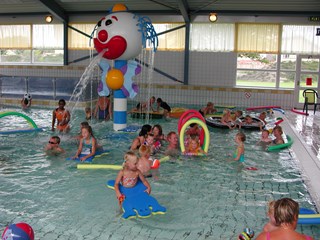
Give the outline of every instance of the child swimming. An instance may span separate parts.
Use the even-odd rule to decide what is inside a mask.
[[[199,136],[197,135],[191,135],[189,141],[186,151],[185,150],[184,154],[200,154],[198,153],[204,154],[208,154],[201,148],[200,143]]]
[[[48,154],[53,154],[55,155],[60,153],[64,153],[66,151],[59,146],[60,142],[60,137],[58,136],[52,136],[49,140],[48,144],[46,145],[45,150]]]

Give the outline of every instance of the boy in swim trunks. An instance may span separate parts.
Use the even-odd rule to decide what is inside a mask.
[[[69,123],[71,116],[69,111],[65,109],[65,107],[66,103],[64,99],[60,99],[58,103],[59,105],[59,107],[54,110],[53,109],[52,127],[52,131],[56,130],[54,129],[55,123],[57,119],[57,126],[56,128],[61,132],[68,132],[70,129]]]

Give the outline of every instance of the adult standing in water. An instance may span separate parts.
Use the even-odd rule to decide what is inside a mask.
[[[64,99],[60,99],[58,103],[59,107],[54,110],[53,109],[52,127],[52,131],[56,130],[55,129],[55,123],[57,119],[57,126],[56,128],[61,132],[67,132],[70,130],[70,126],[69,124],[71,116],[69,111],[65,109],[65,107],[66,103]]]
[[[268,232],[263,232],[259,234],[256,240],[295,240],[313,240],[313,238],[309,236],[299,233],[295,231],[297,226],[299,211],[299,204],[295,201],[289,198],[283,198],[276,201],[274,205],[274,215],[275,223],[278,228],[275,230]]]
[[[111,102],[109,98],[110,94],[109,96],[99,96],[98,101],[97,101],[94,113],[94,117],[98,119],[107,120],[111,119],[112,117],[112,111]]]

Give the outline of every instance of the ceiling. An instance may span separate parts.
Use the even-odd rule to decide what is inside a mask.
[[[1,0],[0,16],[29,15],[45,14],[50,13],[57,17],[62,21],[68,22],[69,16],[73,15],[98,14],[103,14],[113,6],[118,3],[124,3],[131,12],[148,14],[173,15],[182,15],[185,21],[189,21],[190,17],[198,15],[203,15],[213,11],[219,14],[232,15],[259,15],[282,16],[320,16],[320,0],[230,0],[120,0],[116,1],[102,0]]]

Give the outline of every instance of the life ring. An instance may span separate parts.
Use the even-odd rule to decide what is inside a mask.
[[[182,127],[186,121],[193,117],[196,117],[200,119],[204,122],[205,122],[205,120],[203,116],[199,113],[199,111],[192,109],[189,110],[183,113],[179,119],[178,124],[178,132],[180,135],[180,131]]]
[[[204,122],[199,119],[195,118],[192,118],[189,120],[183,125],[179,134],[180,146],[181,152],[185,152],[184,139],[185,135],[185,131],[188,126],[193,123],[195,123],[201,126],[204,131],[204,141],[202,147],[202,149],[206,152],[208,152],[209,145],[210,139],[210,135],[207,126]]]

